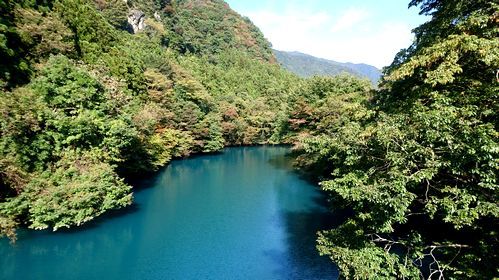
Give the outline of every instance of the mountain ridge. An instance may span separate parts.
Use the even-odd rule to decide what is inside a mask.
[[[320,76],[335,76],[345,72],[355,76],[367,78],[376,86],[382,75],[381,70],[371,65],[363,63],[349,63],[351,62],[344,63],[317,57],[297,51],[290,51],[290,52],[273,49],[274,54],[281,66],[290,71],[302,77],[309,77],[317,75]]]

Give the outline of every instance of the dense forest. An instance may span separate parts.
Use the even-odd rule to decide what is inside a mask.
[[[16,240],[16,228],[51,229],[80,226],[111,210],[126,207],[133,202],[133,190],[128,180],[157,170],[172,160],[193,154],[218,152],[226,146],[266,144],[293,144],[297,166],[317,178],[323,191],[328,194],[332,210],[346,209],[350,214],[339,227],[319,233],[317,247],[320,254],[329,256],[338,266],[342,277],[349,279],[464,279],[491,279],[499,276],[498,198],[499,144],[498,138],[499,84],[495,75],[499,66],[499,5],[487,0],[412,0],[408,5],[418,7],[430,20],[414,30],[416,38],[413,44],[399,53],[386,69],[378,89],[373,89],[370,80],[349,76],[301,78],[281,68],[277,63],[270,44],[256,26],[230,9],[222,0],[0,0],[0,235]]]

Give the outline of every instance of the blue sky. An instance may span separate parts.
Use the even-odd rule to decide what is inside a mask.
[[[418,15],[418,8],[408,9],[409,0],[309,0],[226,0],[235,11],[250,18],[263,32],[266,38],[270,40],[275,49],[289,51],[298,51],[325,58],[343,62],[366,63],[373,65],[379,68],[390,64],[397,51],[410,45],[413,39],[411,30],[427,20],[428,18]]]

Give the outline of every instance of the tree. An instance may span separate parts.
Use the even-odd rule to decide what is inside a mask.
[[[370,104],[365,105],[366,114],[359,119],[355,118],[322,134],[306,139],[303,143],[306,157],[313,158],[312,167],[316,163],[327,163],[328,180],[321,182],[322,189],[329,193],[335,206],[343,206],[354,209],[354,214],[337,228],[319,233],[318,250],[337,263],[343,276],[351,279],[435,278],[472,278],[491,279],[498,276],[499,248],[497,232],[499,187],[497,181],[499,162],[498,124],[497,120],[499,89],[494,74],[499,65],[497,17],[498,5],[489,1],[414,0],[409,5],[420,7],[423,14],[431,15],[432,19],[415,30],[416,39],[413,45],[399,54],[392,65],[385,70],[384,81]]]
[[[158,168],[165,165],[171,161],[175,157],[183,157],[189,155],[189,152],[192,148],[194,140],[190,134],[186,132],[173,129],[165,129],[161,131],[152,135],[149,140],[148,145],[148,151],[151,155],[153,159],[152,163],[154,167]]]
[[[18,19],[16,23],[17,30],[26,47],[30,49],[29,56],[31,60],[38,61],[45,59],[51,54],[70,54],[74,51],[73,40],[73,35],[70,29],[63,24],[58,16],[54,13],[44,15],[41,13],[33,9],[22,9],[20,8],[16,11]]]
[[[108,210],[122,208],[132,203],[131,187],[125,184],[122,179],[118,177],[113,168],[109,165],[93,158],[92,154],[79,155],[76,151],[67,150],[60,160],[47,170],[35,175],[19,195],[0,204],[0,230],[4,228],[9,229],[9,225],[23,217],[27,217],[29,227],[35,229],[53,228],[55,230],[64,227],[78,226],[93,219]],[[6,234],[12,234],[6,230]]]
[[[19,4],[14,1],[8,0],[0,0],[0,55],[1,59],[0,64],[0,88],[10,88],[16,85],[27,82],[32,73],[33,70],[29,62],[26,58],[26,47],[19,33],[15,27],[15,18],[14,13]]]
[[[82,57],[89,61],[97,60],[101,53],[108,51],[113,44],[117,42],[118,38],[118,33],[102,14],[98,12],[93,2],[86,0],[59,0],[55,2],[55,11],[69,28],[73,34],[75,48],[78,56]]]
[[[271,63],[273,58],[269,43],[250,21],[239,16],[221,0],[185,1],[149,0],[50,0],[24,1],[0,0],[0,89],[0,235],[15,239],[15,228],[22,226],[38,229],[80,226],[109,210],[126,206],[131,202],[130,187],[123,183],[123,179],[149,172],[153,172],[174,158],[200,152],[218,152],[226,145],[267,143],[280,141],[277,122],[285,122],[288,96],[295,83],[302,80]],[[123,30],[131,6],[145,12],[148,26],[144,31],[133,35]]]

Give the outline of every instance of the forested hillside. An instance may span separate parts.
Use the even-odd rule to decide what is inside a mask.
[[[339,227],[318,233],[318,250],[337,264],[343,277],[349,279],[492,279],[499,276],[498,206],[499,136],[498,128],[499,90],[496,72],[499,67],[498,4],[484,0],[413,0],[409,3],[433,18],[415,30],[416,41],[398,54],[391,66],[386,69],[379,88],[374,90],[369,80],[347,75],[303,79],[283,69],[277,64],[269,43],[250,20],[239,16],[222,0],[0,0],[0,235],[16,240],[16,228],[51,229],[80,226],[111,210],[126,207],[133,202],[133,191],[128,179],[158,170],[172,160],[192,154],[218,152],[225,146],[279,143],[293,144],[297,166],[317,178],[323,191],[329,196],[332,211],[346,208],[351,215]]]
[[[343,63],[320,58],[298,52],[289,52],[274,50],[274,53],[278,62],[286,69],[302,77],[311,77],[315,75],[320,76],[335,76],[344,73],[350,74],[362,78],[367,78],[375,85],[377,85],[380,79],[382,74],[380,70],[373,66],[365,64]]]
[[[200,152],[216,152],[228,145],[247,145],[278,142],[279,128],[289,96],[301,83],[297,77],[281,69],[274,61],[270,46],[261,33],[248,19],[241,18],[222,1],[124,1],[59,0],[42,2],[22,1],[2,1],[1,44],[1,81],[0,112],[1,116],[0,165],[0,233],[15,239],[15,227],[22,226],[38,229],[78,226],[110,210],[126,206],[132,203],[132,190],[125,179],[156,170],[174,158]]]

